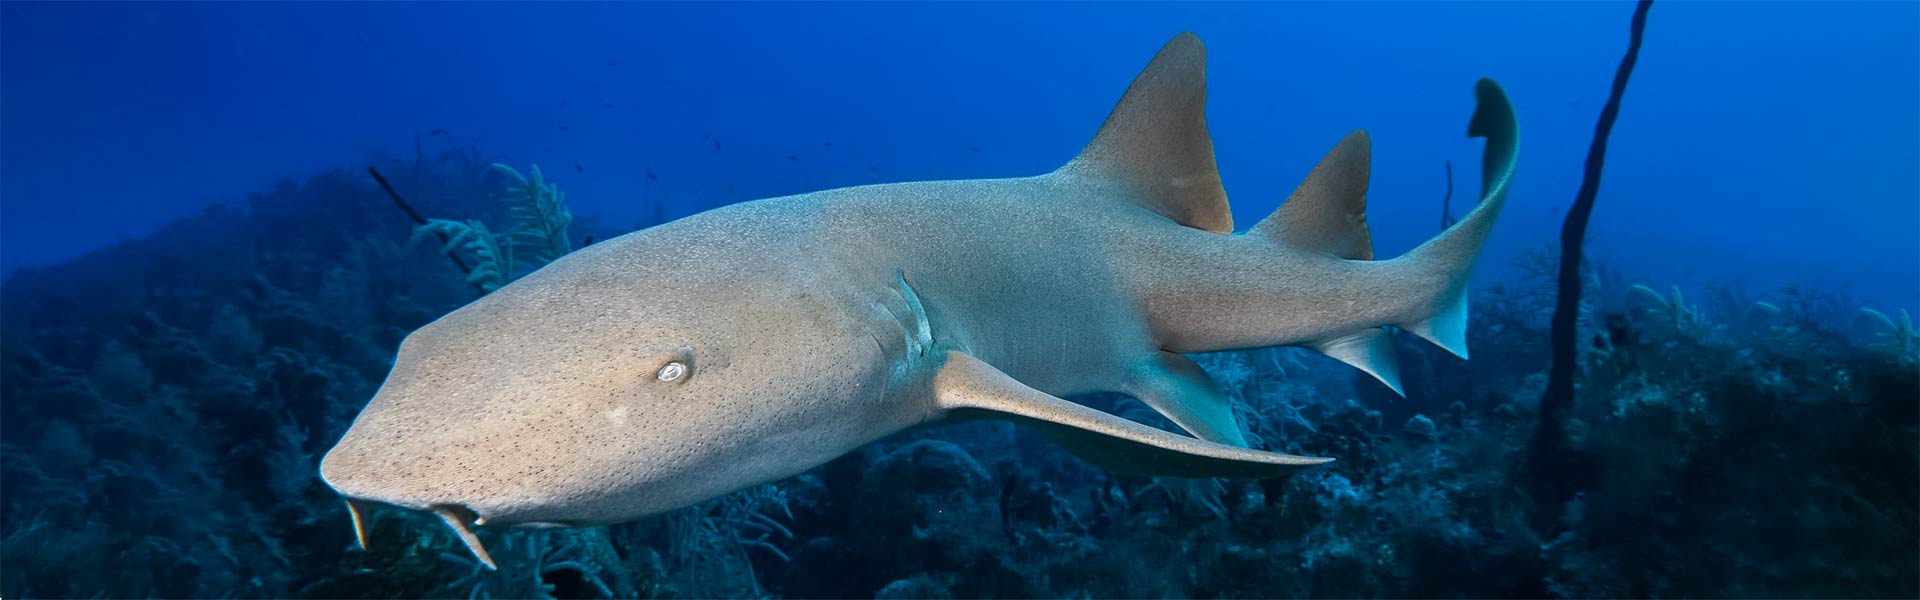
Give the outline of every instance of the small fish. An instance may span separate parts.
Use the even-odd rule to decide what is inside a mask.
[[[429,136],[439,136],[445,133],[447,131],[443,128],[437,128],[429,131]]]
[[[976,153],[980,152],[980,148],[977,146],[971,146],[970,145],[969,150]]]
[[[564,99],[559,102],[558,107],[563,109],[567,107],[567,100],[564,100]]]
[[[607,66],[612,67],[617,66],[617,61],[614,59],[608,59]]]
[[[829,149],[833,147],[833,143],[831,142],[824,142],[823,145],[825,148],[829,148]]]
[[[612,109],[613,105],[609,102],[604,102],[606,103],[603,103],[605,108],[608,109]]]
[[[868,164],[867,169],[869,172],[873,172],[877,171],[877,166],[875,165],[869,165]]]
[[[575,166],[576,172],[584,172],[584,167],[580,164],[576,163]]]
[[[726,191],[730,194],[735,192],[735,187],[730,185],[726,187]]]
[[[712,139],[712,143],[714,150],[718,151],[722,149],[720,141],[716,139]]]
[[[651,181],[658,179],[657,175],[651,171],[646,171],[645,174],[646,178]]]
[[[563,132],[569,132],[570,130],[568,126],[564,125],[559,125],[559,130]]]
[[[790,154],[785,157],[790,161],[796,161],[796,162],[800,159],[795,155]]]

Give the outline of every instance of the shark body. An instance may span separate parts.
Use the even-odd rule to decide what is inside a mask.
[[[1464,357],[1466,275],[1501,206],[1513,169],[1518,130],[1503,92],[1484,79],[1469,134],[1488,138],[1482,203],[1455,226],[1400,258],[1374,262],[1364,215],[1369,146],[1363,131],[1342,140],[1276,214],[1235,235],[1204,120],[1204,51],[1196,37],[1185,33],[1168,43],[1135,81],[1084,153],[1055,172],[1033,177],[872,185],[755,201],[720,208],[583,248],[424,327],[408,337],[384,386],[322,463],[321,476],[347,499],[357,523],[367,501],[435,512],[490,566],[471,526],[586,526],[642,518],[799,473],[909,426],[998,417],[1033,427],[1088,461],[1112,470],[1153,475],[1266,477],[1330,460],[1248,449],[1221,388],[1183,353],[1288,345],[1316,348],[1400,388],[1385,325],[1402,327]],[[1127,393],[1160,411],[1192,436],[1146,427],[1061,398],[1100,390]]]

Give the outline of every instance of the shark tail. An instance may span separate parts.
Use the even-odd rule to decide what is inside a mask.
[[[1356,130],[1347,136],[1323,158],[1291,196],[1272,214],[1255,226],[1250,233],[1298,250],[1354,261],[1371,261],[1374,256],[1365,212],[1370,173],[1370,138],[1364,130]],[[1390,338],[1382,327],[1370,327],[1330,338],[1301,344],[1368,373],[1397,393],[1404,394]]]
[[[1467,294],[1470,269],[1481,251],[1504,204],[1513,178],[1518,145],[1518,127],[1514,111],[1503,90],[1491,79],[1481,79],[1476,86],[1478,105],[1468,127],[1468,136],[1486,138],[1483,160],[1482,199],[1464,218],[1440,234],[1405,254],[1387,262],[1399,279],[1417,285],[1406,297],[1413,300],[1395,325],[1433,343],[1463,359],[1467,358]]]
[[[1397,361],[1385,325],[1398,326],[1466,359],[1467,285],[1469,272],[1503,204],[1512,177],[1517,147],[1517,125],[1512,107],[1497,83],[1482,79],[1477,86],[1478,107],[1467,129],[1470,137],[1487,137],[1481,202],[1460,222],[1408,253],[1392,260],[1376,262],[1365,212],[1370,172],[1370,142],[1366,131],[1354,131],[1329,152],[1278,210],[1251,229],[1249,234],[1307,254],[1335,259],[1328,267],[1345,271],[1353,278],[1377,277],[1365,302],[1385,301],[1377,319],[1361,328],[1298,343],[1362,370],[1403,396]]]

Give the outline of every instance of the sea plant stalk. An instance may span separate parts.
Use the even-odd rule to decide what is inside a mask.
[[[1587,226],[1598,191],[1611,130],[1616,122],[1628,80],[1637,61],[1647,16],[1653,0],[1639,0],[1632,18],[1629,45],[1618,66],[1609,97],[1601,112],[1586,160],[1583,180],[1563,225],[1556,306],[1551,321],[1551,367],[1548,384],[1539,407],[1539,421],[1531,443],[1530,462],[1540,482],[1561,482],[1567,480],[1565,470],[1571,465],[1565,433],[1567,419],[1574,401],[1577,354],[1577,326],[1582,283],[1580,271]],[[1551,515],[1567,495],[1565,489],[1550,489],[1538,500],[1544,509],[1543,515]]]

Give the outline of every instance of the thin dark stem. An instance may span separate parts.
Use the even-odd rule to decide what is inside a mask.
[[[409,193],[418,194],[419,182],[422,171],[427,163],[427,158],[424,153],[423,141],[420,136],[416,133],[414,142],[416,155],[410,171]]]
[[[1450,160],[1444,162],[1446,177],[1446,190],[1443,200],[1443,206],[1441,222],[1441,230],[1443,231],[1452,226],[1456,221],[1451,214],[1450,205],[1450,201],[1454,191],[1454,182],[1453,173]]]
[[[1582,283],[1580,272],[1586,228],[1599,187],[1610,132],[1617,119],[1623,96],[1641,46],[1647,15],[1653,0],[1640,0],[1633,15],[1629,45],[1617,69],[1609,98],[1601,112],[1586,161],[1583,180],[1573,204],[1569,210],[1562,230],[1557,299],[1551,323],[1551,367],[1548,383],[1539,408],[1540,418],[1530,448],[1535,473],[1550,479],[1569,464],[1565,435],[1566,421],[1574,403],[1577,339],[1577,321]],[[1539,499],[1551,513],[1566,494],[1562,490]]]
[[[375,167],[368,167],[368,171],[398,207],[402,209],[417,226],[425,226],[428,222],[396,192],[384,176]],[[446,254],[463,274],[470,275],[472,270],[456,255],[449,250]],[[450,243],[449,237],[444,233],[436,233],[443,247]]]

